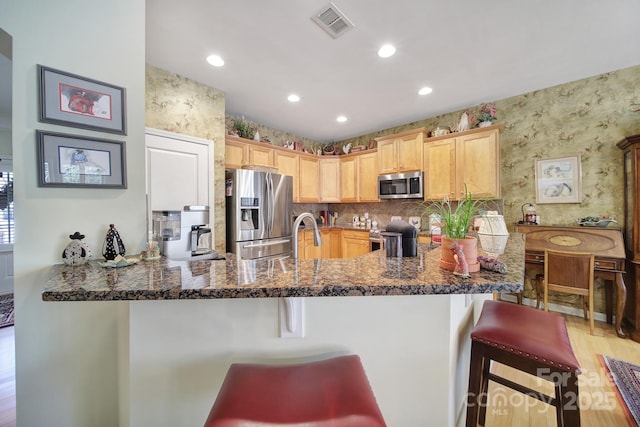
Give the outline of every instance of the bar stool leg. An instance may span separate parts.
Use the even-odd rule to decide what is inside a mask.
[[[484,426],[486,418],[488,395],[488,391],[489,375],[491,364],[491,358],[483,356],[482,363],[482,380],[480,392],[480,402],[478,422],[479,425]]]
[[[481,344],[473,340],[472,344],[468,392],[467,399],[467,414],[466,427],[476,427],[478,419],[478,408],[481,403],[481,390],[484,354]]]

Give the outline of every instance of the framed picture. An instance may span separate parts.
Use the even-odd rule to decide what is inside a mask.
[[[581,176],[581,158],[579,154],[571,156],[536,160],[535,168],[536,198],[536,203],[540,204],[549,203],[579,203],[582,201]]]
[[[39,84],[40,88],[39,99],[39,121],[49,123],[126,135],[125,116],[125,89],[120,87],[38,65]]]
[[[94,188],[127,188],[126,176],[125,143],[121,141],[105,140],[65,134],[47,132],[36,130],[38,158],[38,187],[71,187]]]

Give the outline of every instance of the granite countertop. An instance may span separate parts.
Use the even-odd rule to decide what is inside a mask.
[[[158,260],[144,261],[123,268],[103,268],[95,260],[79,267],[60,264],[51,267],[42,297],[44,301],[94,301],[239,298],[399,295],[468,294],[522,291],[524,278],[524,236],[515,232],[510,236],[505,253],[499,257],[507,266],[507,274],[501,274],[482,269],[465,280],[439,267],[441,247],[432,248],[427,244],[419,244],[418,257],[387,258],[379,250],[355,258],[341,259],[294,260],[289,257],[254,260],[238,260],[234,254],[226,254],[226,260],[208,261],[173,261],[163,257]],[[479,255],[485,255],[479,246]]]

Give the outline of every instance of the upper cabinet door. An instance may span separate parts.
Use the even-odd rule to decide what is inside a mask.
[[[321,159],[319,167],[320,173],[319,172],[320,182],[320,201],[325,202],[340,202],[340,159],[336,157],[337,158],[325,159]]]
[[[358,162],[357,182],[358,186],[358,201],[363,202],[375,202],[379,201],[378,194],[378,184],[377,180],[378,162],[378,157],[376,152],[371,152],[369,153],[361,154],[357,156]]]
[[[239,169],[248,163],[249,155],[249,149],[247,144],[226,138],[225,143],[225,163],[226,169]]]
[[[354,202],[358,201],[357,182],[358,181],[357,166],[359,157],[355,156],[349,156],[340,159],[340,200],[343,202]],[[377,175],[377,170],[375,172]]]
[[[316,157],[301,155],[299,159],[299,202],[318,202],[320,199],[320,190],[319,179],[320,175],[319,168],[319,159]]]
[[[423,144],[426,130],[419,129],[388,136],[376,139],[378,151],[379,174],[384,174],[399,173],[407,171],[415,171],[422,170],[423,154]]]
[[[413,171],[418,171],[423,169],[423,150],[424,132],[418,132],[418,133],[401,137],[395,142],[398,144],[397,151],[398,164],[397,169],[398,172]]]
[[[500,155],[498,129],[490,131],[464,135],[457,138],[456,153],[457,187],[459,197],[464,196],[465,184],[468,192],[475,198],[495,199],[500,198]]]
[[[451,199],[456,199],[456,169],[455,158],[456,138],[447,139],[424,143],[424,152],[425,184],[424,182],[425,199],[430,200],[442,200],[445,196]]]
[[[276,150],[274,153],[274,166],[278,169],[278,173],[285,175],[293,176],[293,201],[296,202],[299,200],[299,156],[297,152],[291,150],[289,151]]]

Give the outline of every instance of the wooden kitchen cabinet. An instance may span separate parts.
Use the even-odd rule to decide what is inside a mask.
[[[292,176],[293,180],[293,202],[299,202],[299,157],[298,153],[292,150],[274,150],[274,165],[277,169],[279,174],[288,175]]]
[[[274,151],[272,147],[267,146],[263,146],[251,144],[249,147],[249,164],[255,165],[274,166]]]
[[[320,201],[320,179],[319,158],[314,156],[300,155],[299,158],[299,202],[309,202],[313,203]]]
[[[336,229],[332,228],[330,231],[331,238],[328,246],[329,248],[329,254],[328,258],[342,258],[342,249],[341,251],[342,243],[341,245],[342,237],[342,229]],[[324,246],[324,241],[323,244]]]
[[[423,143],[428,131],[424,128],[420,128],[413,130],[391,135],[384,136],[376,139],[378,156],[379,174],[385,174],[398,173],[410,171],[422,170],[423,154]]]
[[[228,135],[225,139],[225,165],[226,169],[241,169],[243,166],[248,164],[249,156],[249,146],[244,142],[239,141]]]
[[[354,155],[345,156],[340,158],[340,198],[342,202],[358,202],[358,157]]]
[[[499,132],[502,126],[493,126],[487,128],[471,130],[459,133],[452,137],[442,137],[427,140],[424,144],[425,192],[425,199],[432,200],[440,200],[446,195],[452,200],[457,200],[465,196],[465,184],[468,191],[476,199],[495,199],[500,198],[500,161]]]
[[[377,185],[378,167],[378,159],[376,150],[362,154],[354,154],[341,157],[340,188],[340,202],[368,202],[379,201]]]
[[[357,176],[358,202],[379,202],[378,191],[378,185],[377,181],[378,171],[378,158],[377,151],[373,151],[357,155],[358,167]]]
[[[322,202],[340,202],[340,157],[335,158],[321,159],[319,163],[320,200]]]
[[[313,230],[309,229],[306,229],[299,231],[299,235],[298,254],[299,259],[316,259],[321,258],[325,259],[341,257],[341,230],[332,228],[323,228],[320,230],[322,242],[322,245],[318,247],[314,245],[313,236]]]
[[[342,258],[350,258],[359,256],[370,252],[369,231],[351,230],[342,230],[341,249]]]

